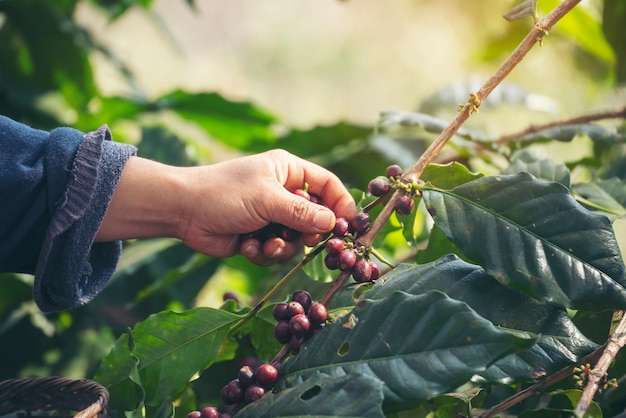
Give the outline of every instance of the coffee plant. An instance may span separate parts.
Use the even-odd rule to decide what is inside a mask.
[[[592,55],[611,48],[615,55],[614,79],[626,82],[625,9],[622,0],[605,0],[602,26],[607,40],[597,35],[599,24],[574,1],[525,0],[504,16],[509,20],[526,19],[530,30],[491,78],[456,102],[424,103],[423,112],[384,111],[373,127],[346,123],[277,133],[275,116],[249,103],[231,101],[217,94],[174,91],[152,100],[100,95],[89,70],[85,47],[107,52],[70,20],[77,2],[4,1],[0,5],[7,23],[0,30],[6,48],[1,49],[0,106],[2,113],[49,130],[61,122],[36,104],[38,99],[55,91],[77,116],[75,127],[88,130],[100,124],[139,120],[141,154],[172,163],[202,163],[203,149],[174,130],[148,122],[169,111],[219,140],[246,153],[281,147],[307,158],[315,156],[349,185],[360,212],[353,220],[339,218],[332,232],[294,262],[263,269],[236,260],[217,260],[195,254],[171,239],[128,243],[115,279],[97,300],[75,312],[44,317],[31,307],[29,281],[19,276],[4,277],[0,309],[3,359],[24,355],[37,357],[26,371],[6,363],[0,373],[64,373],[78,350],[91,356],[81,373],[103,383],[111,393],[110,411],[114,416],[198,418],[325,417],[491,417],[614,416],[626,410],[626,360],[620,350],[626,342],[626,272],[615,232],[626,214],[625,106],[547,123],[532,123],[528,129],[496,136],[465,123],[473,117],[490,118],[490,109],[508,106],[520,93],[504,81],[534,46],[558,55],[551,38],[566,14],[574,19],[562,32]],[[254,278],[247,292],[228,291],[220,308],[194,307],[194,299],[208,279],[231,269]],[[300,233],[273,223],[240,239],[298,241]],[[114,20],[133,5],[149,7],[150,1],[96,2]],[[26,46],[21,40],[31,20],[45,22],[48,37],[32,35]],[[391,149],[405,147],[422,155],[402,168]],[[558,162],[563,145],[589,150],[575,160]],[[316,203],[325,204],[304,185],[293,192]],[[437,115],[433,106],[455,111],[449,119]],[[27,71],[17,65],[29,56],[36,71]],[[58,48],[63,59],[52,60],[47,48]],[[123,128],[114,137],[125,140]],[[21,326],[29,318],[32,328]]]

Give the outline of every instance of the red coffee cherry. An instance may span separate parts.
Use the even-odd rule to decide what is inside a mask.
[[[345,249],[339,254],[337,262],[338,268],[343,271],[350,271],[353,267],[356,262],[357,258],[356,254],[353,250],[349,249]]]
[[[306,314],[298,314],[291,318],[289,322],[289,326],[290,330],[294,336],[305,336],[308,332],[310,328],[310,321]]]
[[[249,402],[253,402],[261,398],[265,395],[265,389],[259,385],[255,384],[252,385],[246,389],[245,394],[245,400]]]
[[[271,388],[275,385],[278,378],[278,369],[272,365],[268,363],[262,365],[257,369],[256,374],[256,379],[258,384],[267,389]]]
[[[370,279],[372,282],[377,280],[380,276],[380,270],[377,264],[371,261],[370,260],[371,275]]]
[[[203,408],[201,412],[200,418],[218,418],[220,417],[219,410],[215,407],[210,406]]]
[[[312,325],[317,326],[322,324],[326,322],[327,316],[327,309],[324,304],[318,302],[313,304],[309,310],[308,315],[310,321]]]
[[[333,229],[333,234],[337,237],[344,237],[347,235],[349,228],[349,222],[346,218],[340,217],[335,220],[336,221],[335,225]]]
[[[369,282],[371,279],[372,270],[371,269],[371,265],[369,261],[364,259],[359,259],[361,260],[357,260],[352,271],[352,275],[355,280],[360,283]]]
[[[290,301],[288,304],[286,312],[289,319],[296,315],[305,313],[305,310],[303,306],[299,302],[295,301]]]
[[[328,240],[325,244],[325,248],[326,252],[330,255],[337,255],[341,253],[341,251],[343,251],[345,244],[343,238],[333,237]]]
[[[414,208],[415,203],[412,197],[408,195],[403,195],[398,198],[395,205],[395,210],[397,214],[405,216],[411,214]]]

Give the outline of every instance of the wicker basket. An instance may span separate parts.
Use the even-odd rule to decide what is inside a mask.
[[[46,377],[44,378],[23,378],[0,381],[0,418],[9,414],[13,417],[46,416],[84,418],[109,417],[106,410],[109,399],[109,394],[106,388],[94,381],[86,379],[72,379],[64,377]]]

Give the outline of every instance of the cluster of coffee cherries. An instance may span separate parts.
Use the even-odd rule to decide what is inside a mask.
[[[363,234],[367,232],[371,225],[371,220],[369,214],[360,211],[349,223],[345,218],[338,218],[333,231],[333,236],[326,241],[325,246],[326,255],[324,259],[325,266],[331,270],[340,270],[346,272],[350,272],[355,281],[361,283],[368,282],[372,282],[378,279],[380,275],[380,271],[378,265],[369,259],[369,255],[367,249],[359,245],[355,239],[359,234]]]
[[[360,212],[350,221],[339,217],[333,230],[333,236],[326,241],[325,245],[326,255],[324,260],[326,267],[332,270],[338,269],[345,272],[350,272],[355,281],[359,283],[374,282],[380,277],[380,271],[378,265],[369,259],[369,250],[358,243],[358,236],[366,233],[371,225],[371,219],[368,213]],[[378,177],[370,181],[368,185],[368,191],[373,196],[378,198],[381,203],[394,189],[402,189],[407,191],[396,200],[394,208],[397,214],[407,216],[413,212],[415,204],[413,197],[419,195],[419,186],[424,181],[418,181],[407,184],[403,182],[401,178],[403,173],[402,168],[397,165],[391,165],[386,168],[385,176]]]
[[[415,204],[413,197],[421,195],[419,190],[419,186],[424,183],[421,179],[414,182],[408,183],[403,182],[401,178],[403,173],[402,168],[397,165],[391,165],[387,167],[384,178],[381,176],[371,180],[368,185],[368,190],[372,196],[379,197],[384,197],[390,193],[393,189],[403,189],[406,193],[399,197],[396,202],[394,209],[398,215],[408,216],[413,212]]]
[[[240,368],[237,378],[232,380],[222,388],[220,395],[222,402],[227,405],[233,405],[242,406],[255,401],[264,396],[266,392],[270,391],[277,381],[278,375],[278,369],[273,365],[269,363],[264,363],[254,370],[250,365],[245,365]],[[231,418],[231,414],[224,412],[220,412],[218,408],[213,406],[208,406],[199,411],[194,411],[188,414],[187,418]]]
[[[309,292],[302,290],[294,292],[289,302],[281,302],[275,305],[273,312],[273,316],[277,321],[274,330],[274,336],[278,342],[288,346],[290,352],[295,354],[299,353],[301,347],[304,342],[323,329],[327,318],[327,310],[324,304],[313,301],[312,297]]]

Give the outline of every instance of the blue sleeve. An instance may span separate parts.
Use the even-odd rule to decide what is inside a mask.
[[[121,242],[97,243],[93,242],[126,162],[137,150],[132,146],[112,142],[110,132],[106,126],[88,134],[69,128],[59,128],[49,132],[35,130],[0,115],[0,197],[3,201],[0,212],[0,271],[35,274],[34,300],[43,312],[59,311],[83,305],[92,299],[106,284],[113,273],[121,251]]]

